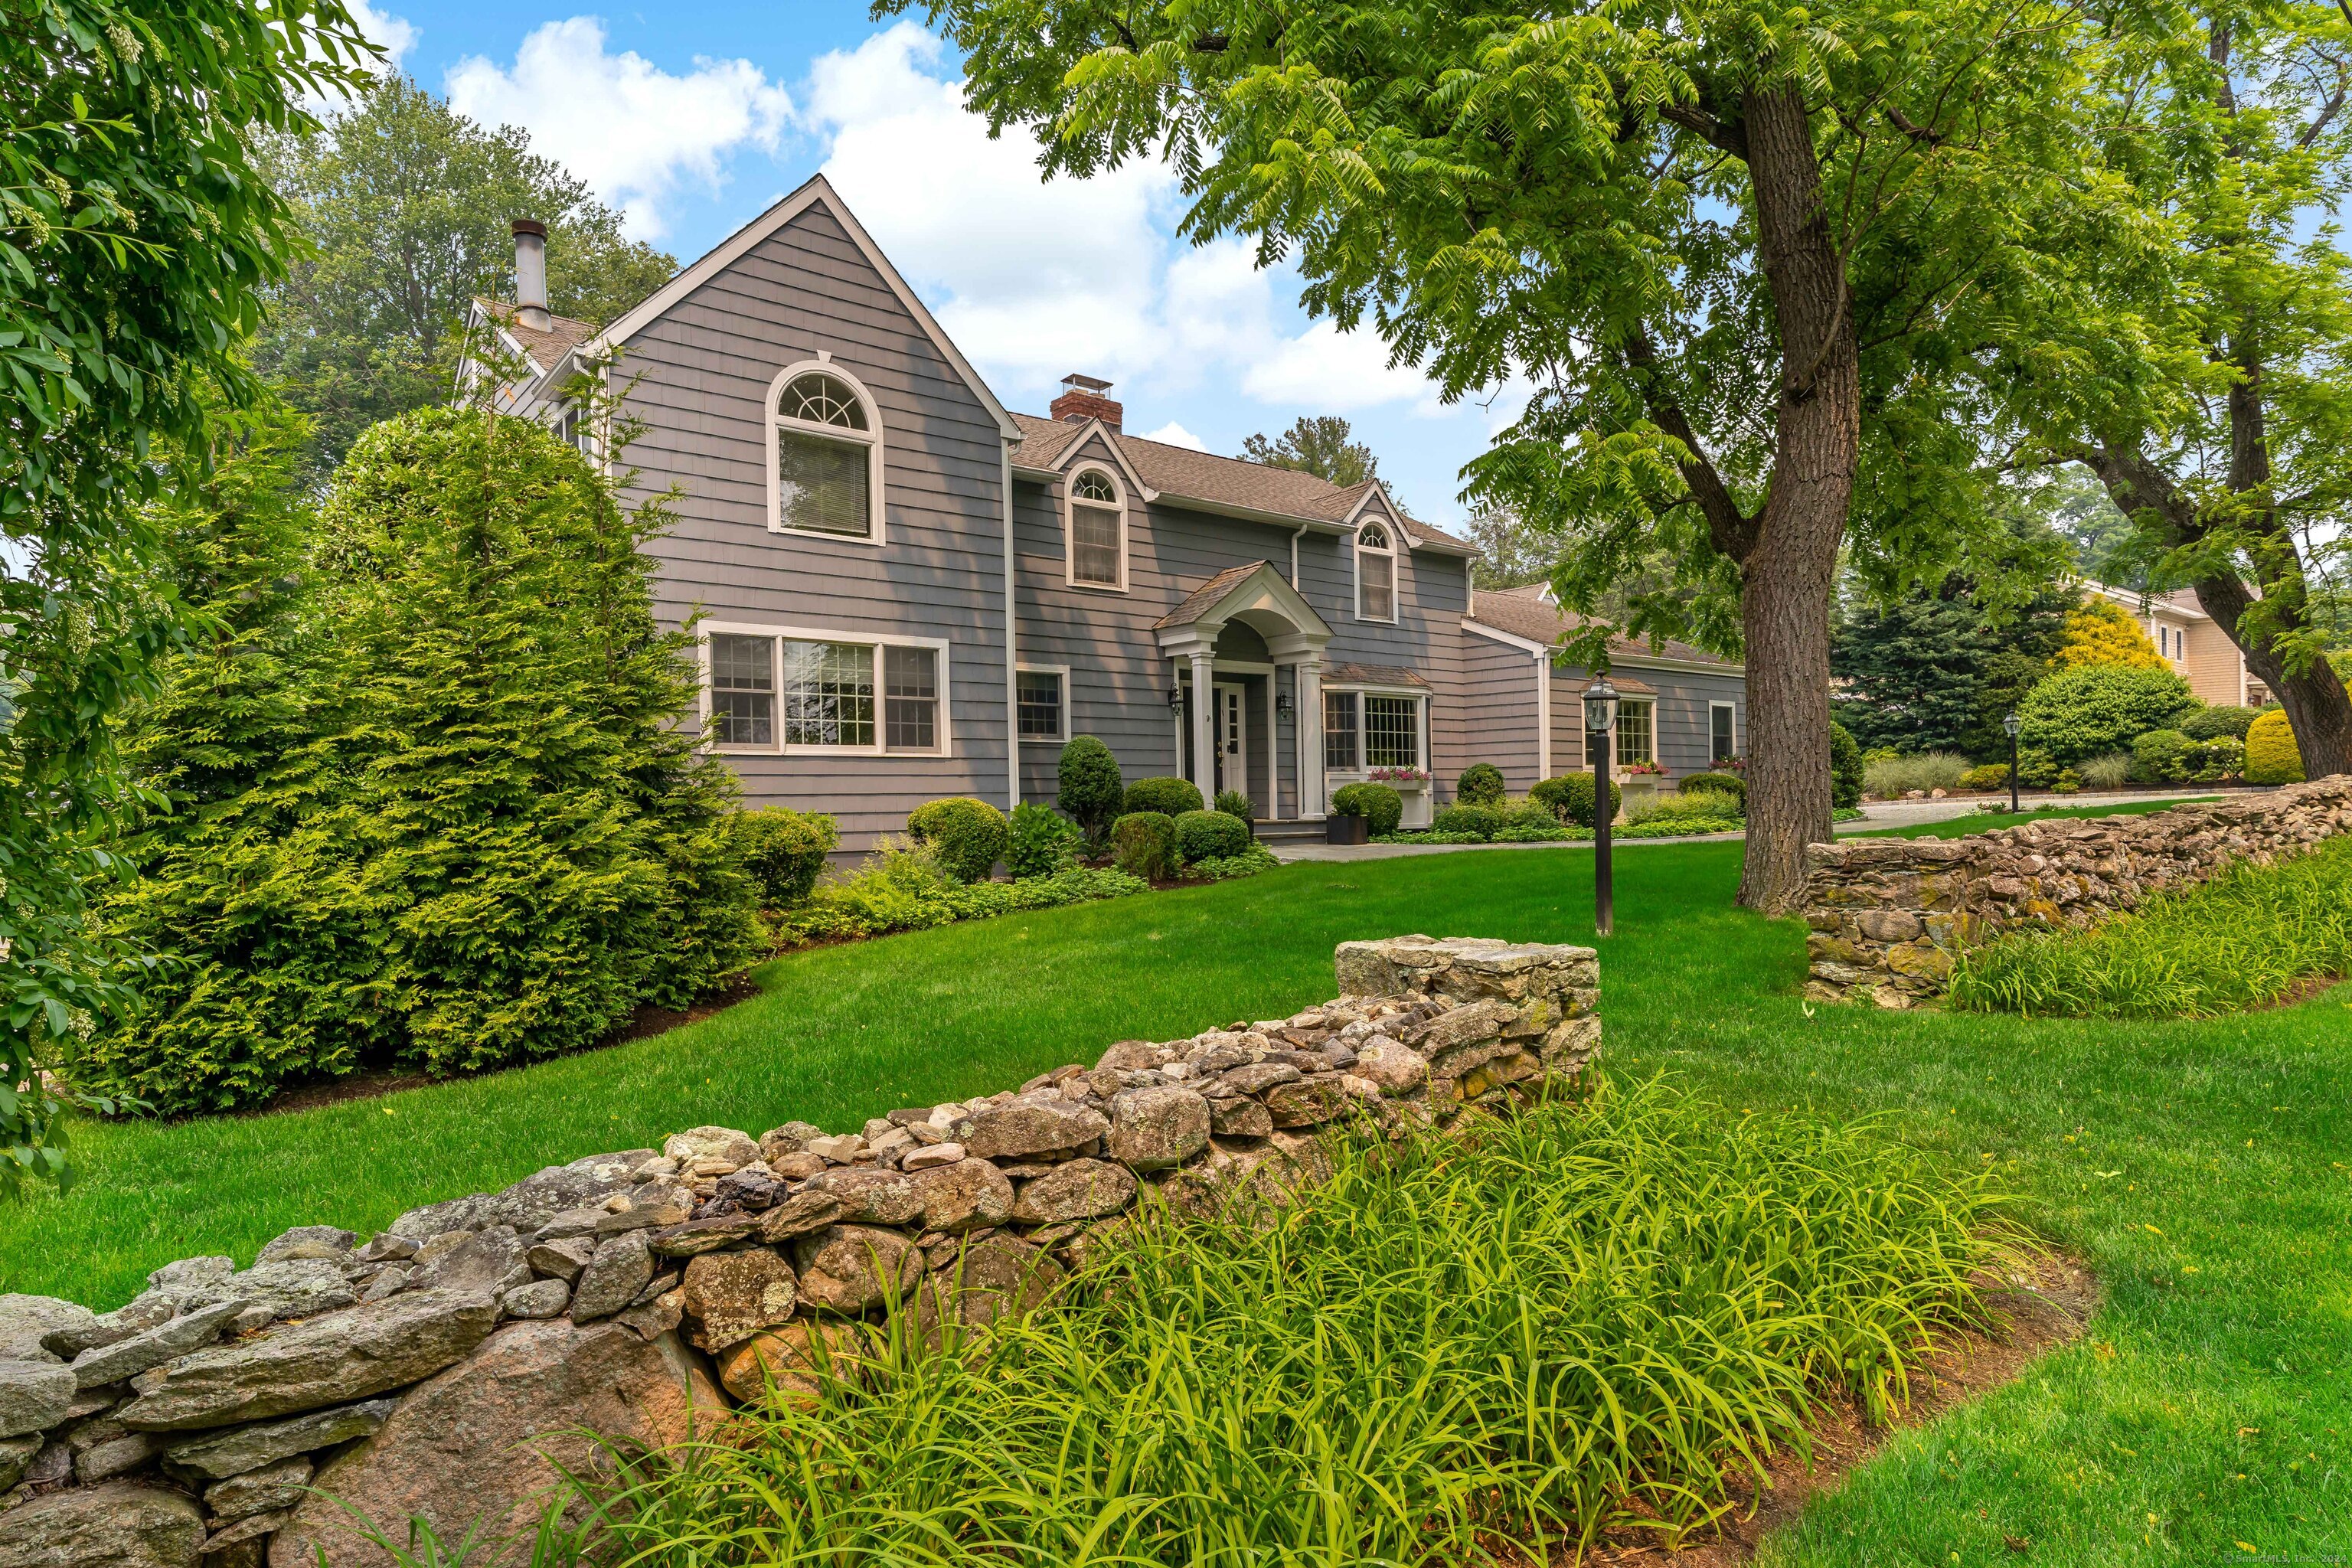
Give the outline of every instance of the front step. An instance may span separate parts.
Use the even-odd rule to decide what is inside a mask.
[[[1254,834],[1259,842],[1268,844],[1293,844],[1304,842],[1324,842],[1327,837],[1327,825],[1321,820],[1259,820],[1253,824]]]

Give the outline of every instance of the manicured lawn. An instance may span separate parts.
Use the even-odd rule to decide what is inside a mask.
[[[1736,843],[1632,848],[1618,860],[1618,933],[1601,945],[1609,1063],[1621,1077],[1667,1070],[1735,1109],[1760,1115],[1861,1116],[1958,1165],[1991,1166],[2016,1184],[2030,1221],[2084,1257],[2105,1282],[2106,1301],[2082,1346],[2051,1356],[2021,1382],[1893,1445],[1768,1552],[1769,1563],[1868,1564],[2201,1563],[2352,1556],[2352,989],[2340,986],[2294,1008],[2194,1023],[2040,1022],[1804,1005],[1801,930],[1735,911]],[[0,1214],[0,1289],[55,1291],[112,1305],[158,1263],[202,1249],[249,1255],[286,1225],[330,1219],[364,1230],[414,1203],[496,1185],[546,1163],[709,1120],[758,1131],[794,1115],[842,1128],[890,1107],[1002,1086],[1131,1035],[1161,1037],[1326,995],[1335,941],[1405,931],[1589,942],[1591,855],[1566,847],[1295,867],[1249,881],[951,928],[796,955],[762,971],[763,996],[673,1035],[505,1076],[279,1117],[83,1131],[84,1187]],[[1927,831],[2000,826],[1987,816]]]

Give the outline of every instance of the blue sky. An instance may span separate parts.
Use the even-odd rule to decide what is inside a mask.
[[[1515,397],[1446,408],[1413,369],[1392,370],[1371,332],[1343,335],[1298,310],[1296,276],[1255,269],[1244,242],[1186,247],[1173,236],[1181,204],[1163,170],[1139,166],[1085,182],[1040,182],[1031,145],[1013,135],[995,144],[961,105],[957,57],[910,20],[874,23],[861,2],[688,0],[635,10],[575,11],[558,0],[366,0],[362,19],[409,74],[480,121],[519,125],[625,214],[634,233],[689,261],[813,173],[824,170],[1006,403],[1042,414],[1062,375],[1076,370],[1112,378],[1130,431],[1232,455],[1252,431],[1276,432],[1301,414],[1340,414],[1352,421],[1406,505],[1433,522],[1460,522],[1457,471],[1516,411]]]

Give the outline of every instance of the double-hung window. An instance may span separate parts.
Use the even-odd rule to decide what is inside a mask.
[[[1621,700],[1618,715],[1616,761],[1619,765],[1654,763],[1654,704],[1650,700]]]
[[[1325,764],[1327,770],[1351,772],[1360,768],[1360,696],[1354,691],[1325,691],[1324,737]]]
[[[1394,622],[1396,616],[1396,555],[1388,526],[1373,521],[1363,525],[1356,539],[1357,594],[1357,615],[1360,619]]]
[[[880,436],[871,401],[847,374],[830,364],[793,368],[779,378],[770,407],[771,526],[775,530],[872,542],[880,542],[878,499],[882,467]]]
[[[1736,706],[1731,701],[1710,701],[1710,718],[1711,762],[1719,764],[1732,761],[1738,756],[1736,740]]]
[[[740,629],[714,630],[709,636],[709,704],[713,742],[726,750],[839,751],[874,753],[942,754],[949,750],[943,696],[947,660],[944,644],[887,642],[786,632]]]
[[[1070,481],[1067,549],[1069,582],[1074,585],[1125,589],[1125,504],[1116,479],[1103,468],[1086,468],[1076,474]]]
[[[1067,739],[1066,672],[1059,668],[1018,670],[1016,687],[1018,738],[1025,742],[1060,742]]]

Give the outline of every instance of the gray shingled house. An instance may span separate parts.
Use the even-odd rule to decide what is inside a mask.
[[[520,373],[501,389],[505,403],[594,450],[563,390],[600,363],[645,429],[626,456],[648,493],[677,486],[677,527],[658,543],[660,614],[698,623],[713,743],[740,773],[747,800],[835,814],[847,851],[901,826],[911,807],[944,795],[1051,801],[1062,742],[1078,732],[1104,738],[1129,778],[1171,773],[1247,793],[1270,832],[1323,818],[1332,788],[1379,771],[1420,770],[1432,783],[1406,784],[1409,825],[1423,823],[1471,762],[1497,763],[1515,791],[1585,763],[1577,672],[1553,667],[1549,652],[1570,623],[1536,589],[1473,593],[1471,544],[1404,514],[1377,480],[1344,489],[1315,477],[1128,436],[1107,381],[1073,374],[1044,418],[1007,411],[821,176],[774,205],[603,331],[547,312],[542,230],[518,221],[518,304],[477,301],[468,342],[497,342]],[[1626,693],[1618,754],[1687,773],[1745,747],[1741,668],[1693,648],[1624,646],[1612,678]]]

